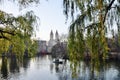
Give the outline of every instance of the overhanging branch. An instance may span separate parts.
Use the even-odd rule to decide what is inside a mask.
[[[11,40],[6,36],[3,34],[8,34],[14,36],[16,34],[14,32],[10,31],[5,31],[4,29],[0,29],[0,34],[1,32],[0,39],[2,39]]]
[[[9,38],[4,36],[0,36],[0,40],[1,39],[11,40]]]
[[[106,17],[109,10],[111,9],[112,5],[115,1],[116,0],[112,0],[106,9],[105,15],[104,16],[103,23],[105,23]]]
[[[2,33],[6,33],[14,36],[15,34],[15,33],[11,31],[7,31],[0,29],[1,34]]]

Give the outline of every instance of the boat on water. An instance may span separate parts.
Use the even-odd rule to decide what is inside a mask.
[[[62,59],[55,59],[54,58],[53,63],[62,64],[63,64],[64,60]]]

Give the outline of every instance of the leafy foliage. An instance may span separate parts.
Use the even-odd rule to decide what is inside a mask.
[[[73,21],[70,27],[69,34],[69,45],[71,45],[73,44],[77,47],[75,48],[74,46],[70,47],[69,46],[70,50],[72,50],[73,47],[73,50],[76,50],[72,52],[72,51],[69,52],[76,53],[74,52],[79,51],[77,52],[78,54],[81,50],[82,52],[80,55],[83,54],[84,49],[82,45],[83,45],[87,44],[85,45],[90,48],[88,48],[90,53],[96,54],[100,52],[100,50],[102,51],[101,54],[103,54],[107,53],[108,48],[107,47],[106,40],[107,32],[109,32],[114,29],[114,24],[112,23],[116,22],[118,30],[119,30],[120,18],[120,12],[118,8],[119,8],[120,4],[119,0],[64,0],[64,11],[66,16],[68,16],[70,10],[71,12],[71,16],[73,16],[76,6],[76,9],[80,11],[80,14],[77,19]],[[99,49],[94,49],[94,48],[98,48]],[[80,50],[80,51],[77,50],[81,49]],[[77,43],[79,44],[75,44],[76,43]],[[103,58],[105,57],[104,55]],[[91,45],[91,49],[90,47]],[[92,39],[89,39],[90,38]]]
[[[88,53],[91,57],[92,64],[94,62],[95,62],[97,66],[99,64],[99,60],[100,56],[104,61],[107,57],[107,54],[109,49],[106,37],[110,35],[110,34],[107,33],[113,33],[110,31],[113,31],[120,36],[119,33],[120,33],[119,29],[120,21],[120,0],[63,0],[64,12],[67,18],[69,15],[69,11],[70,13],[73,18],[76,10],[80,12],[79,13],[78,17],[74,20],[70,26],[69,31],[69,39],[68,43],[69,55],[70,59],[73,63],[73,64],[77,65],[77,61],[80,61],[81,57],[85,57],[85,55],[83,54]],[[115,27],[117,27],[118,32],[114,30]],[[114,26],[115,25],[116,25],[118,26]],[[74,65],[73,68],[75,67]]]
[[[37,47],[37,43],[35,41],[31,40],[31,36],[35,35],[35,31],[38,25],[38,17],[34,15],[33,11],[30,11],[25,14],[26,15],[21,15],[17,17],[15,17],[11,14],[8,14],[2,11],[0,11],[0,44],[1,48],[0,49],[0,53],[5,54],[9,54],[7,53],[11,54],[11,53],[18,56],[23,56],[26,50],[28,54],[29,52],[29,56],[32,56],[36,51]],[[19,8],[23,9],[24,8],[31,5],[32,4],[38,4],[39,2],[39,0],[9,0],[10,1],[15,3],[19,5]],[[4,0],[1,0],[0,1],[1,3],[4,2]],[[8,0],[6,0],[5,1],[8,1]]]
[[[27,7],[31,5],[38,4],[39,4],[40,0],[0,0],[0,3],[6,3],[4,2],[8,1],[12,2],[18,5],[20,9],[26,8]]]
[[[31,51],[32,53],[31,47],[35,48],[37,47],[31,45],[35,45],[33,41],[31,40],[31,36],[35,34],[36,33],[34,33],[37,26],[38,26],[37,19],[38,21],[38,17],[36,17],[32,11],[28,12],[24,15],[23,15],[16,17],[15,17],[4,12],[0,11],[0,19],[1,25],[0,32],[1,32],[0,36],[1,36],[0,38],[1,42],[0,40],[0,45],[2,46],[0,54],[1,53],[13,53],[18,56],[22,56],[25,54],[22,54],[26,51],[24,50],[28,50],[29,53]],[[34,49],[33,51],[35,51]]]

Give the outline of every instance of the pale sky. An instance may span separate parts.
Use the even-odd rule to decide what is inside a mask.
[[[66,25],[65,21],[66,23],[66,18],[64,14],[63,13],[63,1],[61,0],[40,0],[40,4],[39,4],[36,6],[31,6],[27,8],[22,10],[23,11],[19,11],[19,9],[17,5],[18,4],[14,4],[10,2],[5,2],[1,4],[0,5],[0,10],[3,10],[8,13],[12,13],[15,16],[19,15],[25,12],[26,11],[28,11],[33,10],[37,17],[38,16],[40,19],[40,21],[39,30],[36,35],[37,37],[38,38],[44,40],[49,40],[49,35],[51,30],[53,30],[53,33],[57,32],[55,31],[57,30],[59,34],[67,34],[68,32],[68,28],[70,20],[69,22],[68,20]]]

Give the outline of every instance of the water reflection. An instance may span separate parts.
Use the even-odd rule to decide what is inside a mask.
[[[78,80],[119,80],[120,78],[119,74],[120,76],[120,70],[119,72],[120,67],[118,63],[119,62],[106,62],[105,64],[100,62],[99,66],[96,66],[96,64],[93,64],[89,62],[81,62],[80,65],[79,69],[80,69],[78,74],[76,78],[73,79]]]
[[[51,56],[45,55],[43,56],[42,56],[34,58],[22,58],[24,59],[20,61],[15,58],[1,58],[0,69],[1,69],[0,74],[0,80],[32,80],[120,80],[120,66],[119,61],[114,62],[110,61],[106,62],[106,64],[102,63],[98,66],[89,62],[87,62],[81,61],[79,67],[77,68],[78,72],[76,71],[78,76],[73,78],[71,75],[72,75],[72,69],[70,67],[70,62],[68,60],[66,61],[62,64],[53,63],[53,58],[52,60]]]
[[[9,61],[10,61],[9,64],[10,62],[9,68],[11,73],[19,73],[19,63],[16,58],[10,58]]]
[[[1,70],[2,78],[7,79],[8,75],[7,63],[7,59],[6,58],[2,58],[2,63]]]
[[[23,58],[23,63],[22,63],[24,70],[28,70],[27,69],[30,65],[30,58]]]

